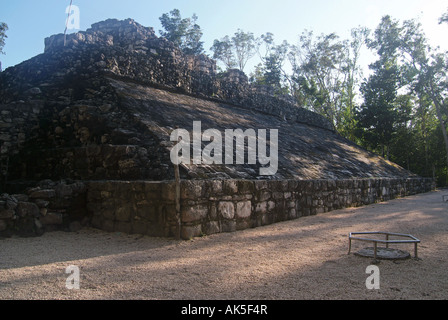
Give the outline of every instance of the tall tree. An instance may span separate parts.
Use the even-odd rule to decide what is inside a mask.
[[[214,40],[213,46],[210,49],[213,53],[214,58],[224,63],[228,70],[229,69],[235,67],[239,67],[239,70],[244,71],[247,62],[256,55],[259,44],[259,40],[250,32],[245,32],[239,28],[231,39],[228,35],[220,40]]]
[[[397,65],[391,64],[383,67],[379,64],[375,64],[371,68],[375,73],[369,77],[368,81],[362,84],[361,91],[364,97],[364,102],[359,110],[356,114],[357,124],[360,129],[361,138],[373,149],[380,147],[383,156],[386,156],[387,148],[392,139],[396,123],[398,118],[398,114],[394,107],[395,100],[397,96],[397,83],[399,78]]]
[[[236,59],[233,50],[233,44],[229,36],[226,36],[220,40],[215,39],[213,45],[210,50],[213,52],[213,59],[219,60],[219,61],[223,62],[226,68],[229,69],[235,68],[237,65]]]
[[[408,20],[403,23],[403,34],[400,46],[404,64],[403,69],[405,70],[406,80],[411,90],[420,96],[424,95],[428,97],[434,105],[436,117],[437,117],[443,138],[446,154],[446,164],[448,169],[448,136],[446,124],[448,119],[448,113],[446,107],[448,104],[448,83],[447,79],[448,69],[448,54],[437,52],[429,45],[420,24],[413,20]],[[448,183],[448,174],[446,183]]]
[[[166,38],[174,43],[184,52],[188,54],[200,54],[204,52],[202,39],[203,34],[201,29],[197,22],[198,17],[194,14],[191,18],[187,18],[183,19],[179,10],[175,9],[167,13],[163,14],[159,19],[164,29],[159,31],[160,35]]]
[[[371,31],[367,28],[361,26],[351,30],[351,39],[345,42],[345,58],[342,69],[344,77],[342,92],[342,107],[340,124],[338,129],[341,134],[352,141],[356,141],[356,123],[355,112],[357,104],[356,98],[362,76],[362,70],[359,64],[360,63],[361,51],[365,44]]]
[[[252,82],[258,84],[266,85],[272,87],[277,94],[284,94],[288,92],[288,87],[283,83],[288,80],[288,76],[284,69],[284,65],[289,48],[289,44],[285,41],[279,45],[275,45],[274,36],[272,33],[267,33],[261,36],[261,41],[265,46],[260,45],[259,56],[261,63],[257,65],[255,71],[252,75]],[[263,52],[260,51],[263,46],[264,48]]]
[[[358,122],[359,132],[362,138],[371,147],[375,149],[380,147],[384,157],[389,153],[389,145],[392,140],[396,125],[399,120],[399,114],[395,108],[395,104],[400,83],[401,76],[398,64],[398,54],[400,35],[401,30],[397,21],[393,20],[390,16],[385,16],[375,31],[374,38],[368,42],[369,48],[376,50],[379,60],[369,66],[373,73],[367,81],[363,83],[361,89],[365,101],[356,115]]]
[[[2,22],[0,24],[0,54],[5,54],[5,52],[3,50],[5,44],[5,40],[7,37],[6,32],[8,29],[8,27],[6,23]],[[1,62],[0,60],[0,72],[2,71]]]
[[[293,71],[292,79],[295,83],[293,90],[294,96],[304,105],[309,107],[314,111],[327,117],[337,128],[340,120],[341,102],[341,96],[343,81],[342,67],[344,62],[345,56],[344,44],[337,35],[333,33],[326,35],[322,34],[315,39],[312,32],[304,31],[300,37],[300,43],[296,46],[292,46],[289,56]]]

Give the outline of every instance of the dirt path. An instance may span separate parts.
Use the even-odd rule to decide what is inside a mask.
[[[202,299],[237,299],[285,300],[311,299],[448,299],[448,203],[442,203],[442,194],[448,194],[446,190],[406,198],[360,208],[350,208],[241,232],[209,236],[184,242],[116,233],[107,233],[92,229],[86,229],[76,233],[52,232],[38,238],[13,238],[0,240],[0,299]],[[360,231],[385,231],[411,234],[420,239],[419,255],[422,260],[382,261],[378,266],[380,270],[380,290],[366,289],[366,268],[372,263],[371,259],[348,254],[348,233]],[[80,290],[66,289],[66,269],[71,264],[80,268]],[[367,245],[353,242],[353,252]],[[413,254],[413,245],[403,245],[403,249]]]

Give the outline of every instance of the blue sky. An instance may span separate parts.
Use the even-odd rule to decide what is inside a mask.
[[[374,29],[378,24],[382,16],[388,14],[399,20],[418,18],[423,25],[426,33],[434,45],[439,45],[448,51],[448,24],[438,25],[437,20],[448,9],[448,1],[444,0],[290,0],[228,0],[224,1],[198,0],[166,0],[162,1],[142,0],[128,0],[124,1],[108,0],[73,0],[73,4],[80,8],[80,30],[84,31],[94,23],[110,18],[124,19],[132,18],[143,25],[153,27],[157,33],[160,28],[159,17],[175,8],[179,8],[183,17],[191,17],[194,12],[199,16],[198,22],[204,33],[205,49],[209,49],[214,40],[234,33],[238,28],[252,32],[257,36],[272,31],[278,44],[284,40],[296,44],[299,35],[306,29],[313,30],[315,34],[335,32],[343,38],[348,38],[350,29],[361,25]],[[9,27],[5,48],[6,55],[0,56],[3,69],[17,64],[43,52],[45,38],[51,35],[64,32],[66,19],[65,9],[70,4],[70,0],[2,0],[0,7],[0,22],[6,22]]]

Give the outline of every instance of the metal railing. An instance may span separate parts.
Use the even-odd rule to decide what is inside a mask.
[[[415,237],[411,235],[407,234],[396,233],[386,232],[354,232],[349,234],[349,250],[348,254],[351,254],[352,240],[364,241],[365,242],[370,242],[374,244],[374,259],[377,260],[377,256],[378,244],[385,244],[388,249],[390,244],[414,244],[414,255],[417,260],[418,258],[418,245],[421,241]],[[385,240],[380,239],[376,239],[369,237],[363,237],[369,235],[385,235]],[[408,238],[407,240],[390,239],[391,236],[397,237]],[[363,236],[358,238],[358,235]]]

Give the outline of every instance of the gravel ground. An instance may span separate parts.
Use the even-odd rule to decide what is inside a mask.
[[[448,191],[444,190],[363,207],[346,209],[234,233],[212,235],[187,241],[178,241],[117,233],[108,233],[92,229],[84,229],[77,233],[51,232],[37,238],[10,238],[0,240],[0,299],[91,300],[103,299],[122,300],[301,300],[363,299],[370,300],[395,299],[418,300],[424,299],[443,300],[448,299],[448,204],[441,200]],[[367,269],[373,260],[348,253],[348,233],[361,231],[385,231],[411,234],[420,239],[419,252],[421,260],[381,261],[378,265],[380,272],[380,290],[366,289]],[[66,286],[67,277],[66,268],[72,264],[80,268],[80,289],[69,290]],[[352,252],[362,249],[367,243],[353,242]],[[413,255],[413,244],[399,246]]]

